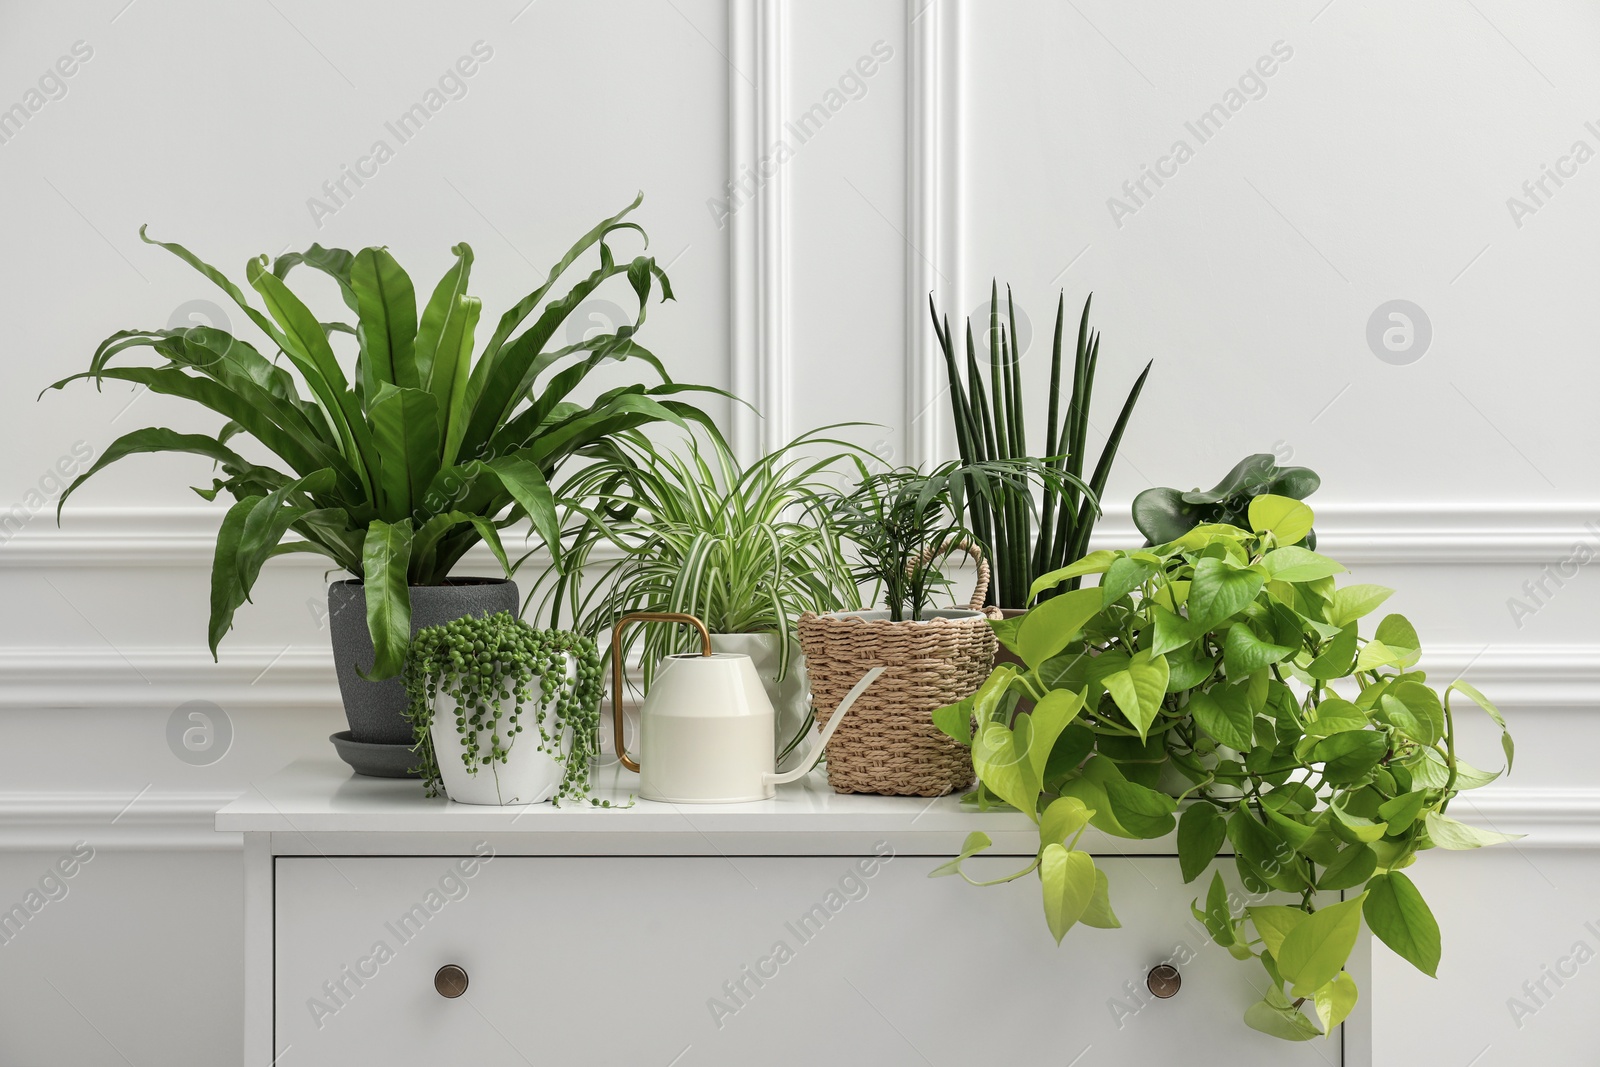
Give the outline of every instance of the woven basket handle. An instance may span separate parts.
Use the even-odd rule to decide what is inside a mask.
[[[968,538],[958,536],[950,538],[923,551],[916,560],[907,562],[907,571],[911,574],[917,567],[925,567],[959,550],[964,551],[976,562],[977,577],[969,608],[983,613],[990,583],[991,569],[979,546]]]

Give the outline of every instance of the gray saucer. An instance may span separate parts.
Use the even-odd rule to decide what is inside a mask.
[[[335,732],[329,737],[341,759],[362,775],[391,778],[416,778],[420,776],[411,770],[421,759],[408,744],[380,744],[354,741],[349,730]]]

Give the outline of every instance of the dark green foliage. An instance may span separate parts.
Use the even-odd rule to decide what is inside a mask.
[[[1060,476],[1047,484],[1037,507],[1029,483],[1011,483],[994,495],[969,494],[966,501],[969,527],[991,551],[995,576],[991,591],[992,602],[1006,608],[1022,608],[1030,604],[1029,590],[1036,578],[1080,558],[1086,551],[1116,453],[1151,366],[1148,362],[1126,397],[1091,474],[1084,475],[1092,395],[1099,355],[1100,334],[1089,327],[1090,299],[1084,302],[1068,383],[1064,382],[1064,292],[1058,303],[1052,347],[1046,434],[1042,457]],[[930,309],[945,365],[958,445],[962,462],[973,468],[987,461],[1017,461],[1029,456],[1019,354],[1015,349],[1015,311],[1008,286],[1006,319],[1002,322],[997,285],[992,288],[988,357],[980,362],[970,321],[966,324],[965,359],[958,357],[947,317],[942,321],[930,297]],[[1063,412],[1063,384],[1070,386]]]
[[[1249,504],[1257,496],[1270,494],[1302,501],[1320,487],[1320,476],[1306,467],[1278,467],[1274,455],[1263,453],[1249,456],[1242,460],[1213,489],[1182,491],[1170,488],[1149,488],[1134,499],[1132,510],[1135,524],[1151,546],[1175,540],[1197,525],[1213,523],[1247,527]],[[1316,539],[1313,531],[1308,533],[1305,542],[1307,548],[1315,549]]]
[[[411,280],[384,247],[351,252],[315,246],[270,263],[264,255],[246,263],[246,278],[267,309],[260,312],[232,281],[179,245],[157,242],[224,290],[271,345],[272,359],[244,340],[213,327],[120,331],[98,347],[88,370],[53,384],[58,389],[79,378],[122,381],[193,401],[228,420],[211,436],[148,427],[123,435],[61,495],[62,505],[83,481],[119,459],[140,452],[185,451],[212,459],[224,476],[195,491],[209,501],[225,490],[236,502],[223,519],[213,564],[209,639],[213,655],[268,558],[288,552],[317,552],[365,582],[376,679],[398,672],[410,632],[409,586],[441,584],[471,546],[486,541],[508,574],[513,570],[499,533],[524,519],[559,564],[560,534],[552,480],[567,460],[589,456],[612,437],[652,422],[698,423],[716,432],[706,413],[676,398],[694,386],[675,385],[658,359],[634,339],[656,283],[664,300],[673,298],[667,276],[650,256],[617,263],[607,238],[618,231],[644,231],[625,219],[641,199],[590,230],[555,264],[544,283],[506,312],[474,361],[481,302],[466,293],[473,256],[466,243],[454,247],[455,262],[420,309]],[[564,348],[547,347],[566,317],[603,283],[624,275],[638,303],[636,321]],[[331,276],[356,323],[321,323],[284,281],[297,264]],[[572,398],[601,363],[626,359],[643,365],[658,381],[606,389],[590,401]],[[282,463],[284,470],[247,461],[225,443],[240,433],[254,438]],[[562,274],[592,248],[599,263],[562,295],[552,291]],[[113,357],[132,348],[149,348],[165,361],[158,367],[112,366]],[[332,344],[336,335],[354,335],[358,350],[348,379]]]

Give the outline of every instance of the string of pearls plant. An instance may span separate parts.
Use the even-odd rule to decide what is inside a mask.
[[[461,751],[446,756],[460,759],[470,775],[495,762],[504,763],[512,747],[530,724],[537,732],[537,747],[566,765],[554,802],[587,800],[599,806],[610,806],[589,796],[591,758],[598,753],[598,719],[603,685],[600,658],[593,639],[567,631],[534,629],[505,611],[477,618],[465,617],[420,630],[410,645],[402,674],[408,696],[406,716],[414,728],[415,746],[428,797],[440,795],[442,783],[430,728],[438,695],[446,692],[459,705],[455,724]],[[567,655],[577,660],[575,676],[568,678]],[[573,731],[570,752],[563,740],[568,728]],[[490,747],[485,751],[478,738],[487,731]]]

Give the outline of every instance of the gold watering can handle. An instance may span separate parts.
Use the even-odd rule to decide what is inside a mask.
[[[622,708],[624,672],[622,637],[624,629],[633,623],[650,622],[675,622],[692,626],[699,631],[702,642],[702,656],[708,657],[712,655],[710,634],[705,624],[698,617],[683,613],[640,612],[623,616],[614,626],[612,637],[612,705],[616,754],[624,767],[633,772],[640,771],[640,765],[626,754]]]

